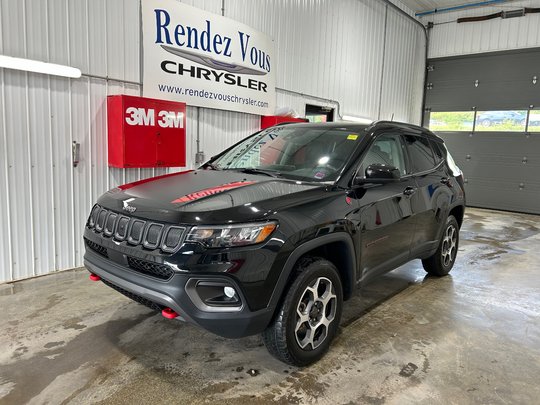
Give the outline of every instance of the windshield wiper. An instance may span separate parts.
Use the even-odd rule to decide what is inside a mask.
[[[278,172],[273,170],[269,170],[254,168],[242,168],[237,170],[241,171],[242,173],[251,174],[261,174],[266,175],[272,177],[277,177],[281,175],[282,174]]]
[[[223,170],[215,164],[208,162],[203,165],[200,167],[207,169],[205,168],[209,168],[213,170]]]

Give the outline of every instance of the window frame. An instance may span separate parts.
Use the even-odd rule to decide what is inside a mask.
[[[437,145],[440,144],[444,145],[444,142],[440,142],[432,137],[428,136],[427,136],[430,146],[432,150],[433,154],[434,157],[438,157],[438,155],[436,151],[436,147],[442,154],[442,155],[439,161],[436,158],[435,165],[436,168],[441,162],[445,160],[445,156],[446,152],[444,148],[445,147],[439,149]]]
[[[380,136],[391,134],[397,136],[401,145],[403,155],[403,159],[405,166],[406,174],[400,175],[400,179],[406,178],[411,176],[410,171],[411,167],[408,153],[407,148],[403,135],[403,130],[399,128],[395,128],[393,129],[384,129],[379,131],[375,133],[369,143],[365,148],[363,152],[359,157],[356,163],[356,167],[354,171],[353,180],[358,177],[362,166],[362,164],[368,153],[371,148],[375,143]],[[365,173],[361,174],[365,177]]]
[[[425,175],[437,170],[444,162],[445,158],[438,162],[436,161],[435,156],[435,152],[431,143],[432,141],[428,135],[424,132],[418,132],[403,130],[403,138],[405,135],[409,136],[413,136],[423,138],[427,141],[430,150],[432,154],[433,162],[433,166],[429,169],[421,171],[416,172],[412,169],[414,168],[409,152],[409,147],[405,139],[403,139],[406,151],[408,155],[408,161],[410,162],[408,175],[414,176]]]

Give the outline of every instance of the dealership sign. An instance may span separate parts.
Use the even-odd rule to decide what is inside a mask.
[[[273,114],[275,107],[275,65],[273,41],[266,35],[236,21],[171,0],[142,0],[144,61],[143,82],[143,96],[185,102],[189,105],[253,113],[263,115]]]

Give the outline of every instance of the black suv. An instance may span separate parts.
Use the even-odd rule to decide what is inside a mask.
[[[303,366],[318,360],[329,347],[339,325],[343,304],[357,288],[377,276],[418,257],[428,273],[442,277],[452,269],[458,249],[459,231],[463,218],[465,202],[462,176],[441,139],[424,128],[393,122],[376,122],[370,126],[340,122],[324,124],[295,124],[273,127],[254,134],[216,156],[197,170],[170,174],[121,186],[102,195],[93,208],[84,231],[86,247],[85,262],[92,280],[99,280],[132,299],[162,313],[166,317],[194,323],[218,335],[235,338],[261,333],[271,354],[286,363]]]

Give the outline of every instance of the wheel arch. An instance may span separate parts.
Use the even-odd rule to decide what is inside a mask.
[[[311,255],[321,257],[333,263],[338,270],[342,282],[344,297],[344,301],[351,297],[355,287],[356,261],[356,253],[351,236],[345,232],[337,232],[321,236],[306,242],[298,246],[287,259],[272,295],[270,302],[274,309],[274,312],[278,308],[284,292],[293,274],[294,267],[301,258],[307,255]]]
[[[462,205],[458,205],[454,207],[449,211],[449,215],[453,215],[456,219],[460,228],[461,228],[463,221],[464,217],[465,207]]]

